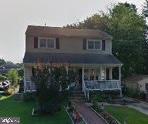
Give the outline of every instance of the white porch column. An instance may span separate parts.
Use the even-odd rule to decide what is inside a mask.
[[[121,85],[121,66],[119,66],[119,75],[120,87]],[[122,89],[120,89],[120,97],[122,97]]]
[[[24,71],[24,94],[26,91],[26,72],[25,65],[23,65]]]
[[[110,67],[109,70],[109,79],[112,80],[112,67]]]
[[[121,81],[121,66],[119,66],[119,81]]]
[[[82,68],[82,90],[84,93],[85,88],[84,90],[84,65]]]
[[[106,80],[106,69],[103,65],[103,68],[101,65],[100,70],[101,81],[102,80]]]

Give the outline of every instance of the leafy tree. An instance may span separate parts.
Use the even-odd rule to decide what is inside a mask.
[[[126,4],[120,3],[114,7],[110,12],[111,17],[109,19],[110,21],[109,28],[108,32],[113,36],[113,54],[119,58],[124,64],[123,69],[124,76],[127,76],[133,73],[143,73],[144,71],[144,62],[143,51],[143,47],[145,40],[145,35],[144,37],[145,31],[145,21],[143,16],[137,14],[136,7],[132,4],[124,3]]]
[[[5,76],[1,75],[0,76],[0,81],[3,81],[7,79]]]
[[[124,64],[122,70],[124,78],[125,77],[135,73],[140,74],[138,73],[143,73],[147,70],[145,68],[146,59],[144,55],[145,40],[145,36],[146,22],[143,15],[139,15],[137,12],[137,9],[135,5],[126,3],[118,3],[118,4],[113,7],[113,8],[109,10],[109,14],[101,13],[103,14],[96,14],[77,24],[67,25],[67,27],[72,28],[82,28],[99,29],[108,33],[113,36],[113,54]]]
[[[5,60],[4,59],[0,59],[0,66],[6,64]]]
[[[13,69],[12,69],[7,73],[8,81],[9,79],[12,85],[16,85],[18,82],[19,78],[17,70]]]
[[[144,51],[143,49],[144,53],[145,63],[144,62],[145,66],[145,74],[148,74],[148,25],[146,25],[146,31],[145,36],[146,42],[144,44]],[[148,17],[148,0],[145,0],[145,5],[143,9],[143,13],[145,17],[145,21]]]
[[[18,74],[21,80],[22,78],[23,80],[24,72],[23,68],[19,68],[21,69],[18,69]]]
[[[37,111],[41,114],[52,114],[56,112],[60,107],[61,100],[62,100],[60,96],[60,86],[62,86],[62,88],[64,91],[66,87],[67,89],[67,75],[66,71],[64,67],[60,67],[48,66],[43,65],[36,68],[33,75],[32,80],[35,84],[36,85],[36,89],[38,108],[39,110]]]

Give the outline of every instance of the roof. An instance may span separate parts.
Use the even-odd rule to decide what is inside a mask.
[[[106,40],[107,39],[112,39],[112,37],[108,34],[105,32],[99,30],[87,29],[73,29],[61,27],[55,27],[41,26],[37,26],[29,25],[26,31],[26,35],[37,36],[48,36],[57,37],[55,36],[62,37],[76,37],[91,38],[98,38]]]
[[[125,79],[125,82],[136,83],[146,78],[148,79],[148,75],[133,75]]]
[[[43,63],[61,63],[78,64],[122,64],[117,58],[112,55],[108,54],[84,54],[68,53],[35,53],[37,52],[33,53],[27,52],[26,51],[25,56],[23,60],[24,63],[37,63],[39,59],[42,60]]]

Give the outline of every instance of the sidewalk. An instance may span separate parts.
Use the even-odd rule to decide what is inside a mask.
[[[90,109],[85,103],[77,103],[75,104],[77,109],[79,112],[83,117],[87,124],[107,124],[98,116],[97,115],[97,114]]]
[[[143,102],[138,102],[140,103],[134,103],[127,105],[128,107],[136,109],[136,110],[141,112],[147,115],[148,115],[148,104]]]

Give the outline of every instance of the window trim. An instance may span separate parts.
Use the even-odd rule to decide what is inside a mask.
[[[56,38],[44,37],[39,37],[38,40],[38,48],[45,49],[56,49]],[[54,47],[53,48],[49,48],[47,44],[47,41],[51,39],[52,40],[54,40]],[[46,47],[40,47],[40,41],[41,39],[45,39],[46,41]]]
[[[87,39],[87,45],[86,46],[87,50],[102,50],[102,40],[96,39]],[[100,42],[100,48],[98,49],[94,48],[92,49],[88,48],[88,43],[89,41],[93,41],[93,43],[96,42]]]

